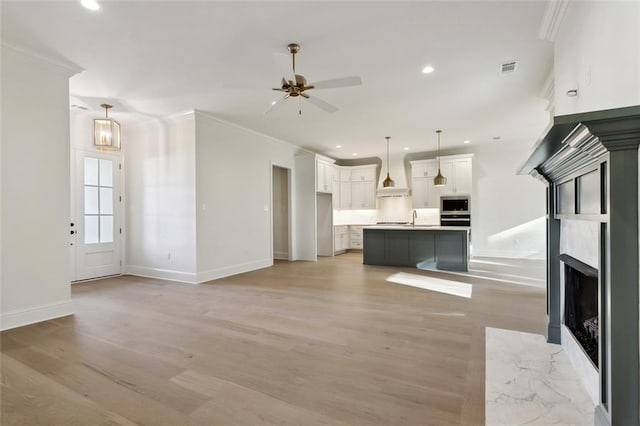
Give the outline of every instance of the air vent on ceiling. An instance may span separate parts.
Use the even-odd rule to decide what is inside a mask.
[[[515,72],[517,65],[517,61],[510,61],[508,62],[502,63],[500,69],[500,74],[503,75],[509,74]]]

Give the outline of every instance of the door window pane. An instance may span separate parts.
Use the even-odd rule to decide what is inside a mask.
[[[114,160],[103,159],[84,157],[84,186],[85,244],[108,243],[114,242],[115,238],[114,233],[114,212],[115,208],[114,203]]]
[[[110,160],[99,159],[99,175],[100,179],[99,184],[102,187],[113,187],[113,162]]]
[[[85,240],[85,244],[91,244],[98,243],[99,239],[98,216],[85,216],[84,227]]]
[[[114,242],[113,229],[113,216],[100,216],[100,242],[105,243]]]
[[[99,188],[95,187],[85,186],[84,191],[84,214],[98,214],[99,212],[98,189]]]
[[[94,158],[84,157],[84,185],[92,185],[96,186],[99,184],[98,177],[98,159]]]
[[[99,212],[101,215],[106,214],[113,214],[113,192],[112,188],[104,188],[100,187],[100,210]]]

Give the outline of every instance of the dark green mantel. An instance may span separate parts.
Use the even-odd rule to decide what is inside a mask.
[[[545,136],[536,144],[531,155],[518,171],[518,174],[529,174],[547,182],[547,338],[549,342],[560,343],[562,322],[560,269],[562,265],[559,258],[561,217],[556,214],[557,185],[574,182],[578,188],[577,178],[586,169],[598,167],[601,173],[602,214],[589,216],[575,213],[575,219],[600,222],[599,284],[600,328],[600,388],[599,403],[595,411],[595,425],[640,425],[639,302],[638,171],[638,148],[640,144],[640,105],[621,108],[554,117],[553,125]]]
[[[620,108],[565,115],[554,117],[553,125],[546,135],[536,144],[530,156],[517,172],[521,175],[531,174],[542,164],[565,147],[565,141],[580,124],[586,126],[592,134],[599,137],[601,142],[609,150],[614,150],[613,141],[622,142],[616,136],[620,136],[627,140],[631,139],[631,143],[640,136],[640,105]]]

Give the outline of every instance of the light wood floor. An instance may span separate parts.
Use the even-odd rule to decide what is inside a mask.
[[[412,269],[362,266],[360,254],[350,254],[322,259],[318,262],[278,262],[274,267],[197,286],[133,277],[108,279],[72,286],[75,315],[1,333],[2,370],[1,425],[307,425],[484,425],[485,326],[542,333],[545,313],[544,289]],[[400,271],[474,284],[470,299],[385,282],[385,277]]]

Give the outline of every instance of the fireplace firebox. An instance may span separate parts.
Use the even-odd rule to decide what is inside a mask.
[[[598,369],[599,320],[598,301],[598,274],[597,270],[568,255],[564,254],[559,256],[565,266],[564,275],[564,323],[594,365]]]

